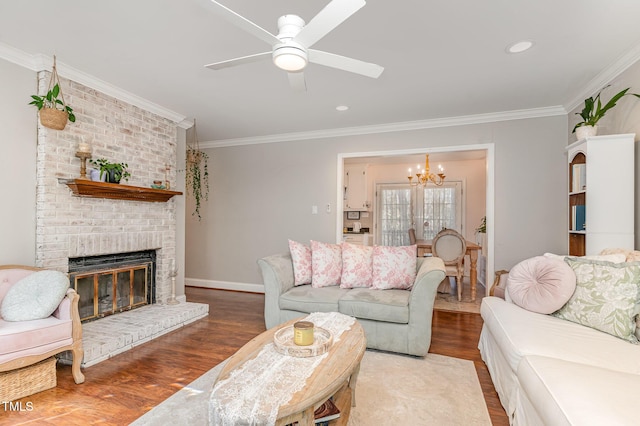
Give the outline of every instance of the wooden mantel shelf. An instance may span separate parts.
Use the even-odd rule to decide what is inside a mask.
[[[133,186],[93,181],[86,179],[69,179],[67,180],[62,180],[71,190],[75,196],[98,198],[152,202],[165,202],[176,195],[182,195],[182,192]]]

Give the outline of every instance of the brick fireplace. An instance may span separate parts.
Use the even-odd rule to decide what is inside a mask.
[[[98,274],[84,283],[93,282],[99,300],[85,303],[86,315],[91,316],[97,311],[98,320],[83,322],[84,367],[88,367],[207,316],[209,308],[207,304],[188,302],[170,305],[166,303],[171,294],[171,274],[175,268],[178,230],[179,205],[184,206],[182,196],[174,197],[165,202],[80,197],[74,196],[64,181],[80,177],[80,159],[75,156],[80,142],[90,143],[93,159],[104,158],[110,161],[127,163],[131,178],[122,184],[148,188],[156,180],[168,180],[175,190],[178,158],[178,126],[177,122],[105,94],[74,81],[61,78],[61,86],[66,99],[73,107],[77,120],[62,131],[51,130],[38,125],[36,188],[36,265],[71,274],[74,284],[77,262],[90,268],[80,268],[83,275],[90,269]],[[142,274],[138,266],[125,265],[109,269],[106,260],[141,252],[152,253],[153,261]],[[151,273],[152,286],[145,289],[148,304],[138,307],[141,300],[139,278]],[[49,72],[39,72],[38,77],[41,91],[45,91],[49,76]],[[118,291],[134,293],[128,300],[136,309],[123,308],[127,296],[117,297]],[[67,352],[58,359],[63,363],[72,362]],[[129,288],[119,280],[129,277]],[[89,305],[97,308],[88,315]],[[115,299],[104,298],[110,292]],[[81,297],[80,306],[87,297]]]
[[[68,124],[64,131],[51,130],[38,124],[36,212],[36,265],[68,273],[70,259],[91,256],[101,256],[150,250],[155,253],[155,300],[162,303],[171,295],[170,270],[176,257],[176,208],[175,197],[166,202],[149,202],[76,197],[62,181],[80,177],[80,159],[75,156],[80,142],[90,142],[94,159],[105,158],[110,161],[128,163],[131,177],[125,184],[149,188],[154,180],[167,180],[176,183],[177,126],[175,122],[72,81],[61,78],[62,89],[68,102],[73,106],[78,121]],[[40,72],[39,86],[47,86],[49,72]]]

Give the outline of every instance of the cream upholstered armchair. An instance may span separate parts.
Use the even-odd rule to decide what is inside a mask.
[[[75,383],[80,384],[86,379],[81,371],[81,363],[83,358],[82,331],[78,309],[79,295],[70,287],[66,274],[23,265],[0,265],[0,373],[28,366],[67,350],[73,352],[72,373]],[[58,294],[57,298],[48,297],[55,287]],[[11,296],[19,303],[7,303]],[[19,318],[28,314],[35,318]]]
[[[458,300],[461,301],[462,297],[463,278],[464,272],[463,261],[466,251],[466,241],[462,235],[453,229],[444,229],[437,234],[432,241],[432,251],[433,255],[442,259],[445,265],[446,277],[456,277],[457,294]]]

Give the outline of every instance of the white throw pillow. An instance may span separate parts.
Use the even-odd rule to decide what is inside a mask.
[[[325,243],[311,240],[312,262],[312,287],[317,288],[326,287],[340,284],[342,271],[342,254],[341,245]]]
[[[373,258],[373,247],[351,244],[346,242],[342,244],[342,267],[341,288],[372,287],[373,266],[372,262]]]
[[[529,311],[545,314],[550,314],[561,308],[572,296],[576,287],[576,276],[572,268],[561,259],[542,256],[537,256],[520,262],[511,269],[508,275],[507,283],[508,293],[513,303]]]
[[[373,257],[373,280],[372,287],[379,290],[392,289],[408,289],[412,288],[416,276],[417,248],[416,244],[409,246],[374,246]]]
[[[47,318],[53,313],[65,296],[70,284],[67,276],[63,273],[56,271],[46,270],[33,273],[15,283],[9,290],[2,301],[0,308],[0,314],[5,321],[26,321]]]
[[[578,257],[569,255],[559,255],[551,253],[544,253],[544,257],[559,259],[565,261],[567,257],[577,258],[581,259],[590,260],[595,260],[606,261],[616,263],[621,263],[627,261],[625,253],[602,253],[598,255],[590,255]]]
[[[292,240],[288,240],[292,261],[294,273],[294,285],[296,286],[306,284],[310,284],[312,279],[312,269],[311,248],[301,243]]]

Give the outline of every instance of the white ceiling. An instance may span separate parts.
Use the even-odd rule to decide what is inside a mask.
[[[208,0],[25,0],[0,3],[0,43],[32,55],[56,55],[59,62],[197,121],[199,141],[215,141],[388,124],[561,106],[572,108],[603,85],[640,52],[640,0],[487,0],[483,1],[373,0],[316,44],[314,48],[383,65],[386,69],[378,80],[312,64],[306,69],[307,93],[292,92],[285,73],[266,61],[218,71],[203,68],[205,64],[270,50],[269,45],[219,18]],[[275,34],[277,17],[296,13],[308,22],[329,0],[219,0],[223,4]],[[519,55],[506,55],[505,46],[523,39],[534,40],[534,49]],[[348,112],[336,112],[336,105],[349,105]]]

